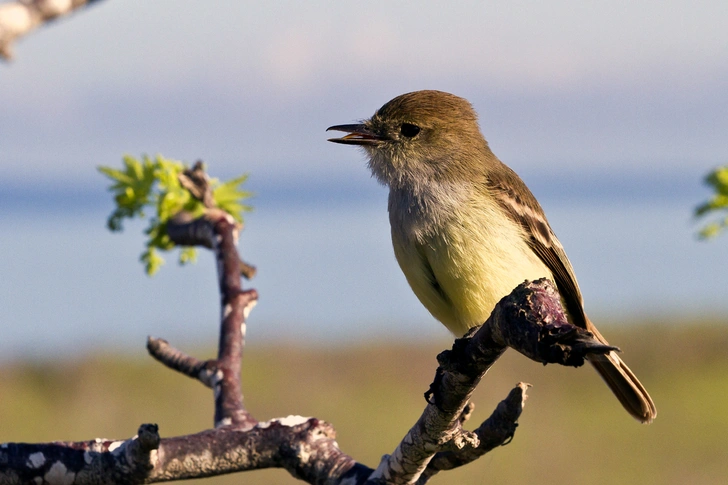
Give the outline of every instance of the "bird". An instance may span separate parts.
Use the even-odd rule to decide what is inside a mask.
[[[333,125],[326,130],[347,133],[327,141],[363,148],[372,175],[389,189],[388,208],[392,243],[396,259],[413,292],[428,311],[456,336],[463,336],[470,328],[484,324],[497,303],[523,281],[546,277],[556,284],[569,322],[589,331],[604,345],[609,344],[586,315],[581,292],[571,264],[536,198],[517,174],[497,158],[482,135],[475,110],[466,99],[442,91],[422,90],[397,96],[378,109],[372,117],[355,124]],[[626,410],[641,423],[650,423],[656,416],[656,407],[648,392],[615,351],[602,354],[589,354],[587,358]]]

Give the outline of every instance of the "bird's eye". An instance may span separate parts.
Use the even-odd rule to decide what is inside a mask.
[[[417,135],[420,131],[420,127],[416,125],[408,123],[403,123],[400,128],[400,132],[403,136],[411,138]]]

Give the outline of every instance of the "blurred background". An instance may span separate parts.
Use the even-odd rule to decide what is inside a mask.
[[[198,264],[180,269],[174,255],[153,279],[145,276],[139,262],[145,223],[129,223],[122,234],[109,234],[104,223],[114,206],[97,165],[120,166],[122,155],[159,154],[193,163],[200,158],[221,179],[249,172],[246,188],[255,193],[240,245],[242,256],[260,269],[252,284],[261,294],[249,321],[245,388],[251,408],[264,420],[278,413],[305,413],[332,420],[341,434],[339,443],[370,447],[355,457],[375,466],[381,454],[390,451],[422,409],[424,393],[436,366],[434,355],[452,341],[449,335],[422,308],[408,288],[390,249],[385,190],[368,173],[364,155],[353,148],[326,143],[330,124],[351,123],[372,115],[388,99],[414,89],[440,89],[468,98],[480,115],[481,128],[495,153],[523,177],[545,209],[579,276],[588,312],[651,391],[660,410],[658,420],[648,428],[631,423],[591,370],[544,369],[517,356],[496,365],[481,392],[483,418],[519,379],[536,384],[514,443],[461,471],[463,483],[525,483],[543,477],[547,466],[554,483],[721,483],[728,472],[728,245],[724,236],[711,242],[697,241],[693,209],[710,191],[700,182],[709,169],[728,162],[728,2],[374,2],[103,1],[21,39],[15,47],[16,60],[0,65],[0,442],[131,436],[142,421],[158,420],[166,433],[190,433],[210,425],[212,401],[205,390],[147,361],[144,345],[147,334],[210,353],[216,342],[219,309],[213,258],[202,253]],[[107,405],[96,420],[72,421],[99,398]],[[317,399],[289,384],[288,380],[318,389],[329,376]],[[286,474],[261,475],[260,483],[292,483]],[[368,426],[383,415],[402,428]],[[574,475],[572,449],[589,471]],[[180,399],[191,406],[175,410]]]

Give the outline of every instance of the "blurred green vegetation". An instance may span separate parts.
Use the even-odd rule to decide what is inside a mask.
[[[705,219],[708,216],[713,216],[711,220],[699,231],[698,235],[703,239],[709,239],[728,229],[728,165],[726,166],[718,167],[710,172],[704,179],[705,184],[711,187],[714,194],[705,202],[699,205],[695,210],[696,217]]]
[[[658,407],[658,418],[648,427],[631,419],[589,366],[577,369],[538,365],[510,350],[487,375],[474,397],[476,412],[469,427],[484,419],[517,381],[534,384],[513,442],[469,465],[437,476],[432,484],[687,484],[724,484],[728,471],[728,321],[710,323],[617,325],[601,328],[613,344],[622,347],[624,358],[650,391]],[[437,353],[448,346],[448,342],[419,346],[371,341],[335,349],[248,344],[243,363],[243,387],[247,408],[260,420],[292,414],[317,417],[335,424],[341,449],[375,468],[382,454],[391,452],[425,405],[423,396],[434,374]],[[22,362],[0,365],[0,442],[35,442],[105,438],[129,438],[143,422],[157,422],[163,436],[193,433],[212,426],[212,393],[200,384],[170,371],[139,351],[137,356],[104,353],[58,362]],[[290,484],[298,482],[281,470],[265,470],[195,481],[210,484]],[[204,351],[198,357],[213,355]]]

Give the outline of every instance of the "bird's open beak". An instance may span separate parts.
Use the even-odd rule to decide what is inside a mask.
[[[326,131],[340,131],[350,133],[340,138],[331,138],[327,140],[336,143],[356,145],[378,145],[383,139],[383,138],[369,130],[364,124],[352,124],[348,125],[337,125],[329,127]]]

